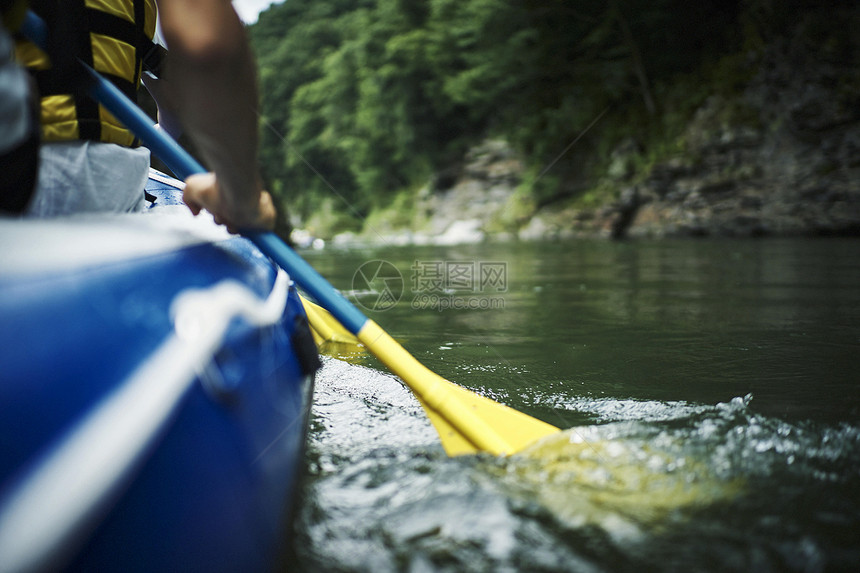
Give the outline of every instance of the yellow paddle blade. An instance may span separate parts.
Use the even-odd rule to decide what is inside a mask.
[[[358,339],[347,330],[325,309],[301,296],[299,297],[307,315],[309,324],[317,346],[321,346],[324,342],[332,342],[342,344],[351,344],[356,346],[360,345]]]
[[[488,466],[488,470],[512,485],[515,496],[539,502],[557,522],[573,527],[595,526],[607,532],[616,540],[639,539],[644,529],[655,533],[665,527],[679,527],[687,519],[713,505],[726,503],[748,492],[746,481],[740,477],[722,477],[716,473],[708,452],[691,452],[673,440],[654,440],[644,435],[626,436],[607,426],[590,426],[565,430],[522,451],[514,463]]]
[[[358,339],[414,392],[440,436],[443,447],[450,456],[482,452],[488,452],[495,455],[510,455],[518,452],[541,438],[559,432],[558,428],[456,385],[431,371],[419,362],[372,320],[367,320],[358,334]]]

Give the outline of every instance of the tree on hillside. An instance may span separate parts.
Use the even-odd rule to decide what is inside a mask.
[[[523,153],[536,171],[549,164],[604,109],[644,119],[662,111],[656,86],[694,68],[736,19],[738,3],[707,0],[693,3],[680,0],[544,0],[372,0],[321,2],[289,0],[264,12],[250,33],[260,59],[264,131],[262,161],[275,189],[290,189],[291,201],[309,209],[334,190],[360,213],[385,202],[393,191],[422,184],[436,170],[455,161],[468,146],[489,135],[506,137]],[[565,156],[553,168],[559,177],[546,179],[552,184],[587,167],[579,153],[579,163]],[[624,127],[632,132],[650,128],[648,119]]]

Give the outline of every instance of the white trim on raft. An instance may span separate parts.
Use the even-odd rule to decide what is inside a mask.
[[[177,295],[170,307],[175,329],[147,361],[49,451],[0,504],[0,573],[37,570],[62,566],[126,487],[154,443],[163,433],[177,411],[182,399],[222,344],[230,322],[238,317],[254,326],[261,327],[277,323],[285,312],[290,279],[281,269],[270,294],[263,301],[235,280],[225,280],[207,289],[189,289]]]
[[[185,183],[159,171],[153,168],[150,168],[149,175],[149,179],[168,185],[178,190],[183,190],[185,186]]]
[[[206,211],[196,217],[183,205],[161,207],[148,212],[121,214],[100,214],[82,215],[52,219],[22,219],[0,218],[0,273],[7,276],[58,272],[154,255],[206,242],[221,241],[234,237],[222,226],[217,225]]]

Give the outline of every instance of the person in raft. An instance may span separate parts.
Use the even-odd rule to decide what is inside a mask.
[[[244,27],[230,2],[223,0],[104,0],[98,3],[81,0],[31,0],[30,7],[46,21],[51,39],[46,52],[23,40],[16,47],[17,58],[32,74],[40,95],[42,132],[36,188],[23,214],[28,217],[49,217],[82,212],[122,212],[143,209],[150,154],[128,130],[84,93],[82,75],[75,61],[80,58],[133,98],[141,80],[142,69],[158,69],[161,80],[150,75],[148,83],[159,102],[189,135],[213,172],[187,178],[183,199],[195,215],[205,209],[233,232],[239,229],[273,229],[276,212],[270,194],[263,189],[257,161],[258,141],[256,109],[258,94],[254,60]],[[169,51],[161,73],[157,47],[152,41],[156,27],[156,13]]]

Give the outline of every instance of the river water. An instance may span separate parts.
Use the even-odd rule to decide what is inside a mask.
[[[372,358],[345,348],[335,349],[318,376],[309,443],[308,466],[295,519],[288,568],[301,571],[806,571],[855,570],[860,564],[860,397],[857,368],[860,351],[860,242],[851,240],[768,240],[754,241],[697,241],[521,243],[444,247],[397,247],[306,252],[307,259],[427,366],[454,382],[564,429],[559,434],[517,456],[502,459],[485,455],[448,458],[413,395]]]

